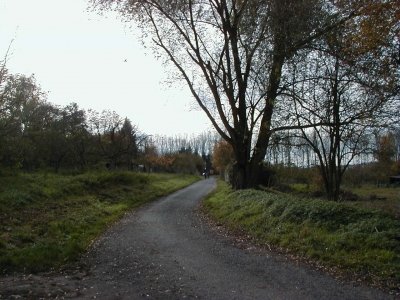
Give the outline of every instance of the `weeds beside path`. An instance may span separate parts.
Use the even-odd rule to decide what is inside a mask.
[[[166,174],[148,174],[128,172],[92,172],[78,175],[38,174],[19,173],[7,176],[0,176],[0,269],[2,273],[19,272],[33,272],[46,271],[74,261],[83,253],[96,237],[100,234],[112,223],[120,218],[125,212],[142,204],[171,193],[198,180],[199,176],[190,176]]]
[[[78,270],[67,270],[63,273],[56,272],[23,277],[9,276],[0,281],[0,298],[12,298],[16,295],[21,299],[46,299],[65,298],[88,299],[220,299],[391,299],[391,296],[378,290],[352,283],[340,282],[322,272],[301,264],[295,264],[283,256],[270,252],[261,252],[236,247],[229,238],[215,233],[212,227],[198,214],[198,207],[201,200],[216,187],[214,177],[196,183],[124,215],[119,221],[105,231],[82,258],[82,267]]]
[[[268,245],[281,251],[295,255],[298,259],[305,260],[326,268],[332,268],[379,286],[389,289],[395,293],[400,293],[400,221],[393,216],[374,210],[359,208],[345,204],[313,199],[304,199],[281,193],[267,193],[262,191],[248,190],[234,192],[224,183],[220,182],[217,190],[204,202],[204,207],[217,221],[234,231],[241,231],[263,245]]]

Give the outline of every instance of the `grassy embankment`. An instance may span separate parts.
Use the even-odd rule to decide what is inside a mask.
[[[383,211],[400,219],[400,188],[395,186],[383,187],[378,187],[372,184],[365,184],[363,185],[344,185],[342,190],[349,192],[358,199],[354,201],[342,201],[348,204],[357,207],[361,207],[369,209],[373,209]],[[289,186],[292,192],[302,197],[306,197],[313,194],[315,191],[315,186],[304,184],[290,184]]]
[[[289,194],[267,192],[254,190],[232,191],[224,182],[219,182],[217,190],[204,202],[204,207],[217,221],[226,225],[229,229],[243,231],[260,243],[270,245],[278,249],[295,254],[299,257],[329,268],[338,268],[345,273],[356,274],[368,281],[377,283],[393,290],[398,290],[400,286],[400,220],[391,215],[381,211],[358,207],[343,203],[338,203],[315,199],[300,198]]]
[[[73,176],[69,175],[43,174],[18,174],[11,176],[0,176],[0,273],[16,271],[34,272],[48,270],[75,260],[84,252],[94,239],[106,229],[110,224],[118,219],[127,211],[138,206],[179,189],[196,181],[199,177],[194,176],[155,174],[141,174],[129,172],[98,172]]]

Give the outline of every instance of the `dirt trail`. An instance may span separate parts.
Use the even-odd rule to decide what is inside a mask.
[[[2,279],[0,283],[0,298],[41,298],[112,299],[295,299],[391,299],[392,297],[380,291],[366,287],[340,283],[331,277],[306,266],[296,264],[282,256],[271,253],[244,250],[234,246],[230,240],[221,235],[216,235],[205,222],[200,219],[196,211],[200,200],[214,188],[215,180],[211,178],[199,182],[127,215],[117,224],[108,230],[104,236],[96,242],[83,259],[84,267],[64,274],[47,274],[22,278],[11,277]]]

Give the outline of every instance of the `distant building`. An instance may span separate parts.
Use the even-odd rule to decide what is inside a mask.
[[[400,175],[396,175],[398,176],[391,176],[390,179],[390,184],[400,184]]]

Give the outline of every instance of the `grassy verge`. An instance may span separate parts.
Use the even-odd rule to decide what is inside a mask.
[[[400,188],[395,186],[389,187],[378,187],[375,185],[366,184],[358,187],[344,185],[342,189],[358,197],[356,201],[343,201],[353,206],[379,210],[392,215],[399,219],[400,219]],[[297,183],[289,185],[294,194],[302,195],[304,197],[315,194],[315,187],[310,185]]]
[[[335,267],[347,272],[355,273],[367,280],[378,283],[394,290],[399,289],[400,285],[400,220],[390,215],[378,211],[337,203],[314,199],[303,199],[286,194],[247,190],[233,192],[225,183],[219,182],[217,190],[204,202],[204,207],[213,217],[233,230],[242,230],[262,244],[270,244],[276,247],[285,249],[290,252],[328,267]]]
[[[354,188],[349,188],[349,190],[359,196],[360,200],[350,204],[357,206],[361,206],[366,208],[373,209],[381,210],[395,216],[400,219],[400,187],[377,187],[373,185],[363,185],[365,186]]]
[[[21,271],[32,272],[48,270],[75,260],[108,225],[122,216],[126,211],[179,189],[199,179],[199,177],[193,176],[157,174],[140,174],[129,172],[100,172],[78,175],[34,174],[20,174],[0,177],[0,271],[5,272]]]

